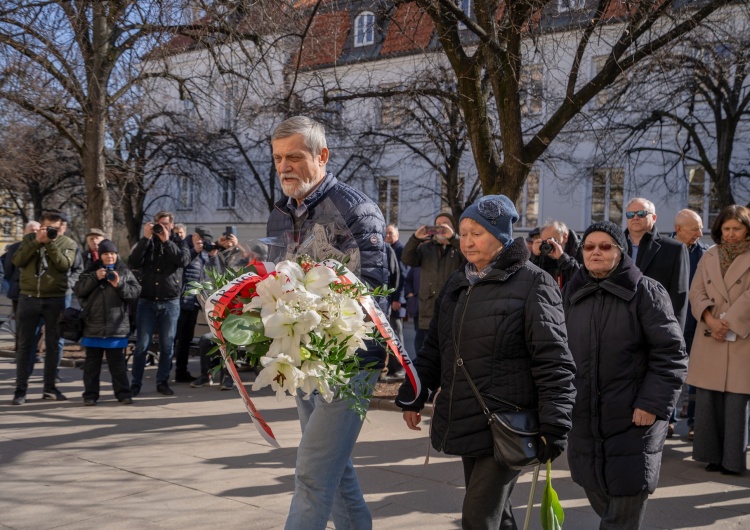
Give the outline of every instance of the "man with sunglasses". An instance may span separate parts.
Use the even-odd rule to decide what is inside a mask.
[[[55,383],[58,360],[58,335],[56,322],[66,305],[69,272],[75,261],[77,246],[75,242],[64,235],[68,220],[59,212],[45,212],[40,219],[41,226],[37,232],[26,234],[13,258],[13,264],[20,269],[20,294],[18,302],[17,321],[18,346],[16,354],[16,387],[12,404],[17,405],[25,404],[31,365],[31,356],[37,328],[41,320],[48,323],[45,327],[45,340],[46,350],[44,366],[44,385],[42,398],[52,400],[66,400],[65,396],[56,388]]]
[[[626,207],[627,228],[626,233],[628,245],[628,253],[643,274],[656,280],[664,286],[667,291],[672,304],[673,310],[682,330],[684,331],[687,313],[690,268],[687,248],[681,243],[670,237],[661,235],[655,225],[657,217],[653,202],[643,198],[634,198],[629,201]]]

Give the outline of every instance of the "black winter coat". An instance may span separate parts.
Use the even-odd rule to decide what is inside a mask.
[[[156,301],[163,301],[177,299],[182,295],[182,280],[183,270],[190,262],[190,252],[186,243],[179,237],[173,236],[164,243],[156,237],[140,239],[133,249],[128,261],[130,267],[139,271],[140,282],[142,286],[141,297],[147,300]]]
[[[687,360],[681,332],[666,291],[658,282],[643,275],[628,256],[624,255],[619,265],[610,276],[602,280],[593,279],[583,266],[563,290],[569,344],[577,369],[575,384],[578,393],[573,413],[573,424],[567,452],[573,480],[585,489],[613,496],[635,495],[644,490],[653,492],[657,486],[668,421],[686,374]],[[636,426],[632,421],[635,407],[653,414],[658,418],[652,426]]]
[[[128,314],[128,303],[137,299],[141,291],[141,287],[133,274],[119,257],[115,265],[115,270],[120,277],[117,289],[104,279],[98,281],[95,271],[103,267],[101,260],[97,260],[84,272],[80,276],[74,288],[74,292],[79,299],[84,310],[84,337],[108,338],[127,337],[130,332],[130,324]]]
[[[666,289],[681,330],[684,330],[687,316],[690,264],[686,245],[667,236],[662,236],[655,227],[644,235],[639,243],[639,248],[636,260],[636,265],[645,276],[656,280]],[[628,255],[632,256],[632,245],[628,237]]]
[[[428,390],[442,389],[435,398],[431,430],[432,446],[448,454],[467,456],[488,456],[493,454],[492,436],[485,416],[463,373],[456,364],[456,344],[466,368],[490,408],[497,410],[504,408],[501,399],[523,408],[539,410],[541,432],[564,438],[571,427],[571,416],[575,394],[573,379],[575,368],[567,345],[560,292],[549,275],[527,261],[529,253],[522,238],[518,238],[497,257],[489,274],[470,287],[463,267],[451,275],[437,299],[434,315],[423,347],[414,363],[422,385],[422,393],[413,405],[404,405],[414,399],[412,386],[408,381],[400,388],[397,403],[405,410],[419,410],[424,406]]]

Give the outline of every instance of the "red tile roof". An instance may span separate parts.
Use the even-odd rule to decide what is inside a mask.
[[[340,56],[350,30],[350,18],[349,11],[344,10],[317,14],[311,25],[302,46],[300,63],[302,67],[311,67],[335,63]]]
[[[399,5],[393,16],[388,28],[381,50],[382,55],[412,51],[416,49],[424,49],[429,45],[434,31],[434,24],[431,18],[413,2]]]

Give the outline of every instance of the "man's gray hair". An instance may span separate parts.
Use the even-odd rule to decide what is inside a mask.
[[[630,207],[632,203],[637,202],[643,202],[650,213],[655,214],[655,205],[649,199],[637,197],[630,200],[626,205],[626,209]]]
[[[566,224],[561,221],[557,220],[548,220],[541,228],[540,232],[542,232],[549,228],[554,228],[555,231],[562,237],[568,234],[569,230]]]
[[[305,145],[311,152],[315,156],[319,155],[323,148],[327,148],[325,133],[325,129],[322,124],[312,119],[305,116],[295,116],[286,120],[277,126],[272,135],[272,141],[278,139],[287,138],[296,134],[300,134]]]

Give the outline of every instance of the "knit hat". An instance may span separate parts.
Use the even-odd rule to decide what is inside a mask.
[[[513,239],[512,230],[512,224],[518,220],[519,216],[511,200],[507,197],[503,195],[488,195],[481,198],[476,202],[466,208],[461,217],[459,222],[466,218],[471,219],[480,224],[506,247]]]
[[[106,234],[101,229],[95,228],[90,228],[86,234],[87,238],[90,235],[94,235],[104,237],[106,238]]]
[[[118,253],[117,247],[112,241],[108,239],[104,239],[99,243],[98,248],[98,252],[100,256],[105,253],[111,252]]]
[[[452,214],[448,213],[439,213],[435,218],[435,224],[437,224],[437,219],[441,217],[447,218],[450,222],[453,229],[455,233],[458,229],[458,226]]]
[[[212,231],[208,228],[204,226],[196,226],[195,231],[196,235],[197,234],[202,238],[213,238]]]
[[[586,230],[582,238],[582,242],[585,242],[588,235],[594,232],[603,232],[611,236],[618,246],[622,249],[627,249],[627,240],[621,227],[615,223],[608,221],[601,221],[591,224]]]

